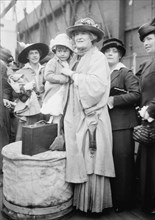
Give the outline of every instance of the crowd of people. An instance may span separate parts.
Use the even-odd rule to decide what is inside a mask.
[[[122,59],[126,52],[125,46],[121,40],[116,38],[111,38],[104,41],[104,33],[99,26],[92,18],[83,18],[76,21],[74,25],[67,28],[65,33],[58,34],[52,42],[51,50],[52,54],[48,62],[44,65],[40,62],[49,55],[49,46],[43,43],[34,43],[26,46],[20,53],[18,57],[18,62],[22,64],[22,68],[16,66],[10,51],[5,48],[0,48],[0,61],[1,89],[3,101],[0,106],[3,117],[0,117],[0,124],[2,132],[2,147],[9,143],[22,140],[22,125],[30,125],[42,119],[46,120],[49,123],[54,123],[58,124],[59,132],[65,143],[66,157],[66,181],[74,185],[74,191],[73,206],[84,212],[101,213],[104,209],[113,207],[116,212],[120,212],[131,209],[135,207],[136,201],[137,184],[136,180],[138,175],[140,187],[140,198],[142,210],[151,214],[155,214],[155,143],[151,144],[139,144],[137,160],[135,160],[135,142],[133,139],[133,128],[143,120],[148,121],[149,117],[153,118],[152,123],[155,128],[154,117],[155,119],[155,19],[150,23],[142,25],[138,31],[140,39],[146,51],[152,58],[148,61],[142,64],[136,74],[122,63]],[[142,120],[138,120],[137,106],[144,110]],[[103,39],[103,44],[101,50],[95,44]],[[59,142],[56,149],[55,146],[50,150],[59,150]]]

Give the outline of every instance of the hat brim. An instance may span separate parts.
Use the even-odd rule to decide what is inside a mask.
[[[92,33],[96,35],[97,37],[96,41],[98,42],[103,38],[104,34],[104,32],[102,30],[92,26],[88,25],[74,25],[76,26],[72,26],[66,29],[66,31],[67,35],[71,38],[74,32],[77,31],[87,31]]]
[[[72,52],[73,52],[73,48],[72,50],[71,46],[67,45],[64,43],[65,44],[61,43],[57,43],[52,46],[52,51],[55,53],[57,45],[58,46],[62,46],[67,48]]]
[[[40,60],[41,60],[49,53],[49,49],[48,45],[47,45],[43,43],[36,43],[34,44],[33,44],[27,47],[23,50],[22,51],[19,55],[18,57],[18,61],[21,63],[25,63],[24,64],[28,62],[30,61],[27,59],[28,53],[30,50],[37,50],[41,51],[41,55]]]
[[[152,33],[155,33],[155,26],[147,25],[148,24],[141,26],[138,31],[139,33],[139,37],[142,42],[146,36]]]
[[[108,43],[108,44],[102,47],[101,52],[105,53],[106,50],[112,47],[114,47],[121,51],[122,53],[122,57],[125,55],[126,51],[126,49],[125,48],[121,46],[116,43]]]

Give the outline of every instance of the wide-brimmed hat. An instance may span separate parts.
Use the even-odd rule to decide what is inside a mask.
[[[73,37],[72,36],[75,31],[87,31],[92,33],[97,36],[97,37],[96,41],[98,42],[99,41],[103,38],[104,34],[103,30],[100,29],[99,25],[95,23],[93,19],[89,18],[81,18],[81,19],[75,22],[74,26],[71,26],[66,29],[66,31],[69,37]]]
[[[107,40],[106,39],[103,43],[103,46],[101,50],[101,52],[105,53],[105,51],[109,48],[114,47],[118,49],[120,52],[121,50],[122,56],[123,58],[124,54],[125,56],[126,50],[122,41],[115,38],[111,38]]]
[[[49,52],[49,48],[48,45],[47,45],[43,43],[36,43],[27,45],[26,46],[21,52],[18,57],[18,61],[21,63],[25,63],[24,64],[30,61],[28,59],[27,57],[30,50],[37,50],[41,52],[40,55],[41,55],[40,60],[44,58]]]
[[[151,23],[148,23],[144,24],[141,26],[140,27],[138,30],[140,40],[143,41],[144,38],[148,35],[154,32],[155,34],[155,18],[154,18]]]
[[[58,34],[55,38],[56,39],[52,39],[50,42],[50,46],[53,52],[55,52],[56,48],[56,46],[61,45],[59,46],[64,46],[71,50],[72,52],[73,50],[71,39],[66,35],[68,34],[63,33],[62,34]]]

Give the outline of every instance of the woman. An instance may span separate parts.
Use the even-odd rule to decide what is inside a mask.
[[[144,48],[147,54],[150,55],[150,60],[146,62],[141,65],[137,75],[140,79],[141,87],[141,96],[140,107],[144,109],[143,115],[143,119],[148,120],[150,117],[154,119],[155,117],[155,18],[151,23],[143,25],[138,29],[140,40],[143,42]],[[143,210],[152,214],[155,214],[155,142],[154,144],[148,145],[144,145],[140,144],[139,149],[140,167],[141,201]],[[155,127],[155,123],[153,120],[152,125],[153,123]]]
[[[67,33],[74,41],[76,49],[76,53],[71,64],[72,71],[65,68],[62,69],[62,73],[71,77],[71,82],[70,89],[64,122],[64,126],[67,156],[66,179],[67,182],[74,183],[74,206],[78,209],[85,212],[89,211],[98,213],[103,211],[104,208],[112,207],[111,191],[110,184],[110,178],[115,176],[112,154],[112,134],[110,120],[107,107],[108,95],[109,97],[110,81],[109,68],[105,56],[95,47],[94,43],[100,41],[103,36],[103,32],[93,20],[89,18],[85,18],[77,21],[74,26],[72,26],[67,29]]]
[[[33,124],[39,120],[40,120],[40,109],[42,102],[42,98],[44,91],[44,66],[40,65],[39,61],[45,57],[48,53],[49,52],[49,48],[46,44],[40,43],[37,43],[26,46],[25,48],[19,55],[18,57],[18,61],[23,64],[25,64],[24,67],[9,76],[9,82],[16,94],[17,99],[16,101],[16,105],[14,111],[16,115],[19,119],[19,123],[17,131],[16,140],[17,141],[21,140],[22,136],[22,126],[25,125],[29,125]]]
[[[9,63],[12,61],[12,57],[11,53],[8,49],[0,47],[0,152],[4,146],[10,143],[11,131],[11,120],[10,116],[11,102],[9,101],[12,101],[12,89],[10,85],[8,84],[7,79],[7,72]],[[0,175],[2,172],[2,156],[0,153]],[[0,186],[2,186],[2,182],[0,180]]]
[[[135,109],[136,104],[139,100],[140,96],[138,79],[121,61],[122,57],[124,56],[126,51],[122,42],[114,37],[103,42],[103,47],[101,51],[105,54],[109,64],[111,75],[111,85],[109,101],[108,102],[113,134],[113,153],[115,169],[116,174],[116,178],[111,180],[112,190],[113,203],[115,211],[119,212],[129,208],[134,204],[135,183],[134,164],[134,149],[135,145],[132,136],[134,126],[137,125],[137,121]]]

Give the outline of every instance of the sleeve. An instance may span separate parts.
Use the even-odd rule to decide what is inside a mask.
[[[2,78],[2,82],[3,94],[3,99],[12,100],[13,89],[12,88],[7,81],[6,78]]]
[[[2,75],[2,89],[3,99],[6,99],[11,100],[12,98],[12,88],[7,81],[7,67],[2,63],[1,62],[0,68],[0,72]]]
[[[19,79],[22,77],[23,73],[22,74],[22,69],[21,69],[17,71],[16,72],[15,74],[13,73],[8,76],[8,82],[9,84],[16,93],[20,93],[22,88],[23,88],[24,84],[25,83],[21,83]]]
[[[131,70],[127,70],[129,71],[125,71],[121,72],[123,73],[124,87],[126,88],[124,88],[127,92],[126,94],[118,95],[114,96],[114,107],[119,106],[123,106],[134,105],[138,104],[138,103],[140,99],[140,87],[138,78],[135,76]]]
[[[75,73],[75,76],[73,77],[74,83],[78,91],[79,97],[81,101],[81,103],[84,109],[86,109],[94,106],[98,104],[101,100],[105,92],[110,81],[110,73],[107,61],[104,55],[102,54],[97,55],[99,56],[94,56],[93,59],[89,60],[89,64],[90,66],[88,69],[87,73]]]
[[[155,118],[155,97],[150,103],[147,110],[150,117]]]
[[[46,65],[45,70],[45,81],[49,81],[50,83],[59,84],[65,84],[69,81],[69,77],[65,76],[60,73],[58,73],[57,68],[56,60],[55,59],[51,59]]]

